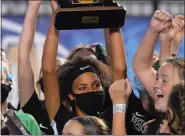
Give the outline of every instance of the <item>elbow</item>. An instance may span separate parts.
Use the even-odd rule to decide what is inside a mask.
[[[42,67],[41,68],[43,73],[55,73],[56,71],[56,69],[47,65],[42,64]]]

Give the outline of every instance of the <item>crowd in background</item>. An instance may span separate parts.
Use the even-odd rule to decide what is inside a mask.
[[[101,44],[83,45],[79,45],[71,51],[70,55],[66,58],[61,58],[57,57],[59,32],[55,30],[54,22],[57,5],[57,1],[50,1],[52,12],[48,33],[46,38],[43,52],[40,78],[37,83],[44,96],[44,100],[40,100],[35,90],[34,81],[35,81],[30,58],[31,50],[33,46],[38,14],[42,1],[28,1],[28,6],[18,46],[18,75],[19,107],[14,107],[6,100],[10,91],[12,90],[12,76],[9,67],[9,62],[3,49],[1,49],[1,94],[1,117],[1,134],[7,135],[14,134],[16,127],[7,123],[7,117],[12,117],[8,113],[13,110],[22,123],[28,130],[32,134],[41,135],[111,135],[137,135],[176,134],[185,135],[185,101],[184,78],[184,58],[178,57],[178,52],[179,46],[184,38],[184,16],[180,15],[173,16],[165,11],[160,10],[156,10],[151,18],[148,29],[135,54],[133,61],[133,69],[136,75],[137,89],[140,94],[140,99],[136,97],[133,91],[134,86],[128,81],[127,73],[126,52],[122,33],[119,28],[114,28],[104,29],[106,48],[105,50]],[[159,55],[155,54],[154,49],[158,38],[160,42],[160,51]],[[34,123],[29,121],[34,119]],[[33,128],[28,126],[32,124]]]

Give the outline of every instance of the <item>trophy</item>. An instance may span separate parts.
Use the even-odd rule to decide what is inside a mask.
[[[121,6],[116,2],[113,2],[113,0],[59,0],[58,3],[58,9],[56,10],[55,19],[55,29],[58,30],[82,29],[87,29],[106,28],[120,28],[124,25],[125,21],[126,11],[125,7]]]

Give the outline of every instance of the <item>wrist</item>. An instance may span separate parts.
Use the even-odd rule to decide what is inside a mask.
[[[29,2],[28,7],[32,7],[32,8],[36,7],[37,8],[41,6],[41,3],[30,3]]]
[[[119,100],[113,101],[113,104],[126,104],[126,100],[125,99],[123,100]]]
[[[126,112],[126,108],[127,108],[126,104],[113,104],[113,113],[121,113],[119,112],[124,113]]]
[[[167,49],[169,49],[170,48],[171,50],[171,41],[167,40],[160,40],[160,48]]]
[[[148,32],[149,32],[156,36],[159,36],[160,32],[157,32],[154,28],[150,27],[148,28]]]

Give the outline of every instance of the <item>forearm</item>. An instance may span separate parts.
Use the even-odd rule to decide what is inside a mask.
[[[152,66],[152,61],[153,55],[155,44],[159,35],[159,34],[154,32],[151,28],[149,28],[145,36],[137,50],[133,60],[133,68],[137,75],[137,71],[143,71],[147,69],[150,69]]]
[[[112,135],[126,135],[126,124],[125,126],[126,118],[126,113],[125,111],[121,111],[118,109],[122,107],[118,107],[114,109],[113,110],[113,118],[112,131]],[[126,102],[125,102],[123,103],[122,104],[122,105],[126,105]],[[117,105],[117,103],[113,103],[116,105]]]
[[[112,64],[113,76],[113,81],[119,80],[121,79],[125,79],[127,76],[127,72],[126,57],[124,43],[123,37],[120,29],[110,29],[110,39],[111,53],[110,51],[111,55]]]
[[[104,29],[104,36],[106,48],[107,56],[108,54],[109,64],[112,65],[112,59],[111,61],[112,56],[111,51],[112,50],[111,47],[110,43],[111,45],[110,40],[109,29]]]
[[[34,75],[32,69],[31,63],[29,60],[28,62],[24,61],[18,61],[18,82],[19,94],[20,104],[21,108],[24,107],[24,106],[28,101],[31,97],[34,91]]]
[[[127,115],[123,112],[119,112],[121,113],[114,113],[113,116],[113,122],[112,135],[126,135],[126,130],[125,119],[125,115]]]
[[[28,7],[25,18],[22,31],[20,36],[19,45],[19,49],[18,49],[19,51],[18,56],[20,60],[24,60],[29,61],[30,55],[31,50],[34,42],[34,36],[36,29],[36,24],[39,11],[40,5],[40,4],[35,5],[31,4],[29,4]]]
[[[54,21],[54,16],[53,14],[49,30],[47,36],[45,43],[45,44],[42,60],[42,71],[45,72],[52,72],[56,70],[56,59],[57,55],[58,43],[58,39],[59,35],[57,31],[55,30]]]
[[[163,41],[165,42],[160,42],[160,49],[159,64],[162,65],[166,60],[166,59],[172,55],[171,52],[171,41]]]
[[[174,54],[178,55],[176,54],[178,54],[179,46],[181,42],[180,43],[176,43],[176,42],[172,40],[171,45],[171,55]]]

